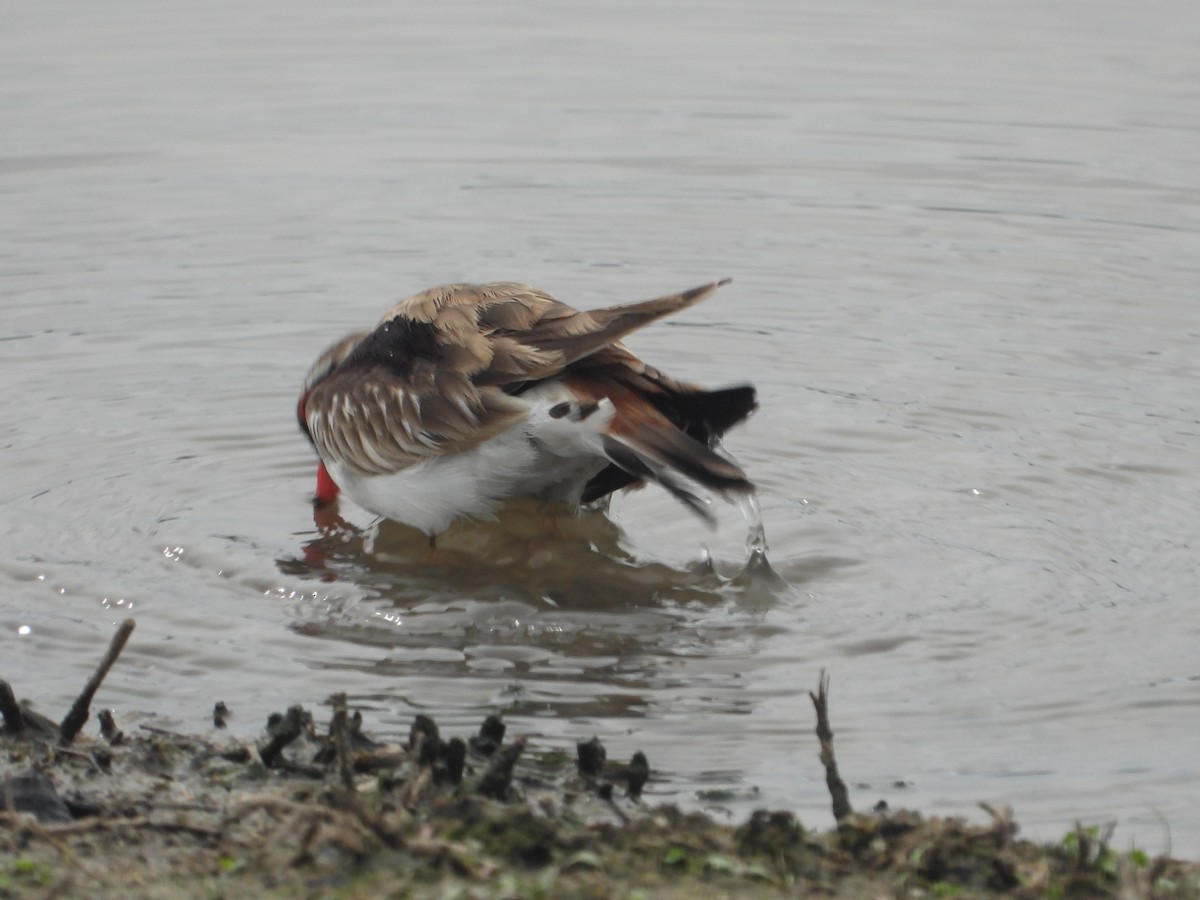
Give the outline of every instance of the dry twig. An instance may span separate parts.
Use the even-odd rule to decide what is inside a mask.
[[[832,809],[835,820],[840,821],[852,813],[847,789],[838,772],[833,746],[833,736],[828,717],[828,699],[829,677],[823,668],[820,674],[818,692],[808,694],[813,703],[817,717],[816,733],[821,746],[820,759],[825,769],[827,786],[832,800]]]
[[[25,726],[24,718],[20,705],[17,701],[11,687],[7,681],[0,679],[0,714],[3,718],[5,729],[9,732],[14,734],[22,732]]]
[[[135,620],[131,618],[121,623],[111,641],[108,649],[96,670],[60,725],[60,739],[65,744],[69,744],[85,724],[89,715],[91,702],[107,674],[121,653],[135,627]]]
[[[347,709],[346,705],[347,697],[343,691],[331,696],[333,715],[330,727],[330,733],[335,750],[337,764],[341,783],[352,794],[355,790],[353,763],[349,753],[349,735]]]

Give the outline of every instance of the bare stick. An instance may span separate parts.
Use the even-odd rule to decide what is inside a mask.
[[[62,722],[60,728],[60,738],[63,744],[70,744],[88,719],[91,701],[111,668],[118,658],[135,627],[135,620],[131,618],[121,623],[111,641],[108,650],[94,673]]]
[[[23,731],[25,726],[24,717],[20,707],[8,682],[0,679],[0,715],[2,715],[6,730],[14,734]]]
[[[330,699],[333,707],[333,715],[330,727],[330,731],[335,750],[340,779],[344,787],[351,792],[355,792],[355,782],[352,761],[350,756],[347,708],[347,695],[343,692],[334,694]]]
[[[838,772],[833,746],[833,736],[828,717],[828,699],[829,677],[823,668],[820,674],[818,692],[809,694],[814,706],[817,717],[816,733],[821,746],[820,759],[826,771],[826,783],[832,799],[832,809],[835,820],[840,821],[852,813],[847,789]]]

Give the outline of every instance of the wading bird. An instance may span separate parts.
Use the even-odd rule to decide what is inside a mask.
[[[754,387],[745,385],[709,390],[675,380],[643,362],[619,342],[628,333],[701,301],[726,282],[722,281],[652,300],[580,312],[527,284],[445,284],[394,305],[373,329],[352,333],[325,349],[307,373],[297,410],[300,425],[320,456],[315,503],[328,505],[342,492],[370,512],[415,527],[433,539],[458,518],[487,519],[509,498],[526,497],[577,507],[600,500],[616,490],[648,482],[657,483],[710,524],[714,521],[706,490],[728,499],[755,491],[742,468],[713,449],[723,432],[745,419],[756,407]]]

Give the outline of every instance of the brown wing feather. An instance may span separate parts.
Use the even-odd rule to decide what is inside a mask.
[[[479,388],[460,372],[449,371],[407,382],[380,367],[334,374],[313,388],[302,404],[308,433],[323,458],[338,461],[361,474],[376,475],[398,471],[433,457],[474,447],[521,421],[528,413],[528,404],[495,388]]]
[[[566,314],[543,318],[521,336],[521,341],[545,351],[558,351],[563,354],[565,366],[573,363],[617,342],[630,333],[659,319],[702,301],[729,280],[725,280],[643,302],[594,310],[585,313],[576,311],[555,302]]]
[[[512,283],[442,285],[409,298],[389,309],[373,332],[347,337],[326,351],[310,371],[299,409],[303,425],[324,459],[338,461],[363,475],[395,472],[427,459],[472,448],[514,425],[528,414],[528,404],[504,391],[505,387],[553,377],[580,360],[604,350],[609,364],[625,364],[640,374],[646,367],[615,342],[634,330],[700,301],[725,281],[644,302],[590,311],[579,311],[528,285]]]
[[[652,322],[698,303],[726,283],[728,279],[647,301],[587,311],[576,310],[534,287],[520,283],[464,284],[447,285],[418,294],[394,306],[383,318],[384,323],[399,316],[435,325],[449,340],[478,346],[481,360],[487,355],[482,346],[504,342],[511,358],[513,348],[519,347],[530,360],[529,367],[514,380],[549,377],[573,363],[619,341],[628,334]],[[502,383],[503,371],[489,372],[490,359],[471,374],[485,383]]]

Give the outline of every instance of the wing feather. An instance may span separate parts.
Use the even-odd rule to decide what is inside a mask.
[[[353,334],[331,346],[310,369],[300,407],[301,421],[322,456],[364,475],[387,474],[444,454],[470,449],[524,420],[530,406],[514,394],[529,383],[556,376],[576,362],[603,352],[606,363],[626,362],[636,367],[642,364],[617,343],[627,333],[691,305],[712,293],[724,281],[640,303],[581,312],[528,285],[508,282],[478,285],[454,284],[434,288],[404,300],[388,311],[373,332]]]

